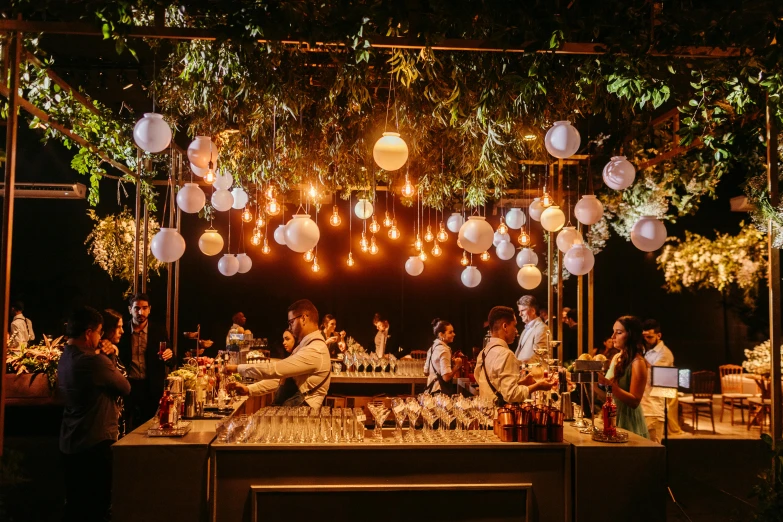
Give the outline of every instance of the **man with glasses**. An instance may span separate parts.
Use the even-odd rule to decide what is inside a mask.
[[[538,315],[539,310],[539,306],[535,297],[531,295],[525,295],[520,298],[517,303],[518,312],[521,320],[525,325],[524,329],[521,334],[515,354],[516,358],[523,362],[534,360],[536,348],[548,349],[547,342],[547,334],[548,328]]]
[[[228,372],[238,372],[244,377],[259,379],[259,381],[248,386],[238,383],[228,383],[241,395],[261,395],[276,391],[274,405],[293,406],[305,405],[316,408],[320,407],[328,392],[330,382],[331,364],[328,348],[319,327],[319,314],[314,305],[307,299],[294,302],[288,309],[288,328],[298,342],[288,359],[267,361],[259,365],[225,365]]]

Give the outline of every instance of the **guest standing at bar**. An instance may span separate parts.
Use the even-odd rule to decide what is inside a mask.
[[[375,337],[375,352],[378,357],[382,357],[387,354],[392,355],[399,359],[407,355],[407,351],[403,350],[399,343],[399,339],[395,336],[390,335],[390,324],[388,319],[380,314],[376,313],[373,321],[378,331]]]
[[[535,348],[541,348],[548,349],[547,342],[547,327],[539,316],[539,305],[535,297],[531,295],[525,295],[518,300],[517,305],[520,318],[525,325],[524,329],[519,340],[515,355],[521,362],[536,361]]]
[[[317,308],[307,299],[297,301],[288,308],[288,327],[299,343],[290,356],[283,360],[265,362],[259,365],[226,365],[227,371],[232,373],[237,371],[244,377],[263,379],[247,386],[239,383],[229,383],[241,395],[260,395],[277,391],[274,404],[286,406],[308,405],[315,408],[320,407],[328,392],[331,369],[331,361],[326,343],[319,328],[319,317]]]
[[[537,382],[530,374],[520,381],[520,363],[509,347],[508,343],[513,341],[517,334],[515,314],[511,308],[502,306],[495,306],[489,313],[488,321],[491,332],[491,337],[486,346],[478,356],[474,374],[479,385],[480,396],[497,399],[498,404],[524,402],[534,391],[550,389],[554,385],[554,380],[542,380]]]
[[[103,334],[100,346],[101,351],[109,358],[123,377],[127,379],[127,370],[119,358],[119,350],[116,345],[118,344],[124,332],[122,315],[118,312],[112,309],[106,309],[101,313],[103,320]],[[127,432],[127,421],[124,409],[124,399],[121,395],[116,398],[118,413],[119,438],[125,436]]]
[[[326,314],[323,318],[321,326],[321,331],[325,340],[331,356],[334,357],[338,354],[345,351],[345,345],[344,340],[345,332],[336,332],[336,328],[337,324],[336,319],[332,314]]]
[[[64,405],[59,445],[63,460],[66,495],[64,521],[102,521],[111,519],[112,454],[111,446],[118,438],[118,407],[116,398],[131,393],[131,386],[127,379],[121,375],[115,364],[100,352],[103,319],[100,313],[88,306],[74,311],[67,324],[67,333],[69,340],[62,353],[58,368],[58,385]]]
[[[437,318],[431,322],[436,339],[428,351],[424,367],[424,374],[428,377],[426,390],[432,393],[444,393],[450,395],[456,393],[456,387],[452,381],[455,374],[462,364],[462,360],[458,358],[452,363],[452,352],[449,345],[454,341],[455,335],[453,325],[447,321]]]

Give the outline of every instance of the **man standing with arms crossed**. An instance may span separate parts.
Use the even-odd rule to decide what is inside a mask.
[[[535,297],[531,295],[525,295],[520,298],[517,303],[518,312],[521,320],[525,325],[524,329],[521,334],[515,354],[516,358],[523,362],[535,361],[535,349],[540,348],[548,349],[547,342],[547,327],[538,315],[539,310],[539,306]]]
[[[641,402],[650,439],[654,442],[660,443],[662,439],[664,430],[664,404],[665,398],[651,396],[652,387],[651,383],[652,373],[650,368],[654,366],[665,367],[674,367],[674,357],[671,351],[663,342],[659,323],[653,319],[648,319],[643,324],[643,335],[646,349],[644,357],[648,367],[648,374],[646,387]],[[675,430],[679,431],[679,426],[674,426]],[[669,430],[672,431],[671,420]]]

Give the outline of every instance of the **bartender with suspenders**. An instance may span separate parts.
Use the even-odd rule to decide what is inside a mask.
[[[238,372],[243,376],[262,380],[252,384],[229,383],[240,395],[261,395],[275,391],[274,405],[289,406],[305,405],[316,408],[320,407],[328,392],[330,381],[331,363],[328,348],[319,327],[319,316],[317,310],[310,300],[298,300],[288,308],[288,327],[298,342],[288,359],[269,361],[254,365],[225,365],[228,372]]]

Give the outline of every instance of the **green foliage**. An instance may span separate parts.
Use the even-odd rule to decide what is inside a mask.
[[[752,520],[760,522],[780,522],[783,518],[783,441],[779,441],[776,447],[772,438],[768,434],[762,433],[761,438],[769,449],[770,468],[764,470],[758,475],[759,483],[753,487],[752,496],[759,500]]]

